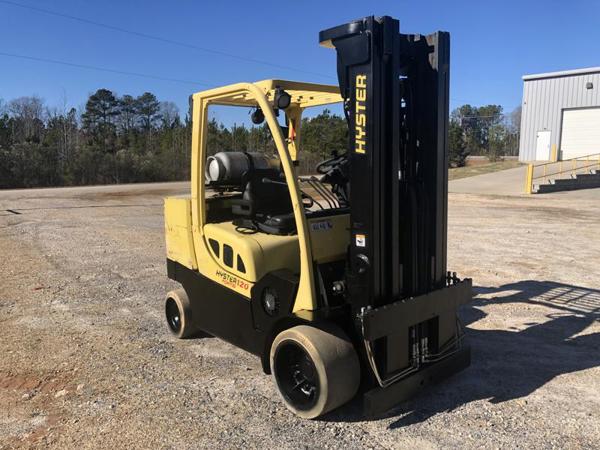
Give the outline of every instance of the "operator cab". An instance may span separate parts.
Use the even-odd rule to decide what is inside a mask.
[[[207,157],[205,174],[207,222],[203,230],[214,258],[227,270],[250,282],[256,282],[269,273],[284,269],[299,277],[300,270],[300,252],[295,218],[288,185],[277,158],[271,158],[260,152],[226,151]],[[345,169],[347,162],[345,155],[334,154],[332,158],[318,164],[313,170],[317,175],[298,177],[302,198],[302,204],[309,229],[313,257],[322,300],[333,304],[334,293],[324,287],[331,285],[331,280],[339,279],[344,268],[348,242],[349,217]]]
[[[194,242],[198,266],[213,280],[226,285],[248,297],[253,286],[267,276],[286,276],[298,283],[298,292],[312,293],[302,295],[308,304],[296,303],[298,309],[333,304],[331,287],[334,281],[342,279],[350,240],[350,226],[348,192],[348,167],[346,155],[333,152],[331,158],[316,164],[313,160],[315,153],[301,151],[303,114],[306,109],[342,103],[338,87],[280,80],[266,80],[251,85],[243,84],[207,91],[194,95],[195,115],[193,137],[197,138],[197,153],[192,155],[193,169],[199,171],[192,175],[192,217],[194,208],[194,191],[198,197],[197,217],[200,240]],[[208,119],[209,108],[241,107],[247,110],[254,126],[246,127],[248,139],[236,142],[234,134],[214,135]],[[303,260],[303,254],[307,255],[310,262]]]
[[[253,231],[277,235],[290,235],[295,233],[295,223],[292,204],[284,175],[279,168],[279,162],[275,159],[270,159],[263,154],[256,152],[251,152],[229,151],[231,152],[219,152],[212,156],[208,157],[206,165],[206,184],[219,194],[229,192],[238,193],[227,202],[231,209],[231,214],[234,225],[249,232]]]
[[[208,203],[214,204],[213,211],[217,210],[221,213],[214,217],[214,221],[222,221],[224,209],[231,208],[232,222],[241,229],[276,235],[291,235],[296,233],[296,225],[288,187],[283,173],[280,169],[278,160],[274,158],[270,159],[261,153],[254,152],[228,151],[218,153],[207,158],[206,167],[206,183],[217,196],[207,198]],[[345,165],[346,161],[345,155],[334,154],[333,158],[318,164],[315,171],[323,177],[309,176],[300,178],[303,202],[307,218],[325,217],[330,215],[347,214],[347,192],[345,175],[340,167]],[[215,208],[217,203],[221,202],[223,196],[228,200],[221,208]]]
[[[268,157],[264,153],[244,151],[222,151],[208,157],[205,164],[206,204],[207,218],[204,232],[214,257],[227,269],[252,282],[256,282],[267,273],[283,268],[299,270],[299,250],[296,225],[289,189],[278,159]],[[307,176],[299,178],[306,218],[309,223],[314,256],[317,262],[343,261],[348,243],[344,233],[338,232],[347,229],[349,218],[346,198],[343,171],[345,156],[334,155],[332,159],[319,163],[314,170],[321,176]]]

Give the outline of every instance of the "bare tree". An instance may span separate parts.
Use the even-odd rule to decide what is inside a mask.
[[[510,117],[510,123],[511,131],[518,133],[519,133],[520,129],[521,121],[522,110],[522,106],[518,106],[511,112]]]
[[[35,138],[39,139],[41,131],[44,125],[44,114],[45,110],[44,105],[44,100],[35,95],[30,97],[22,97],[11,100],[8,106],[9,113],[16,119],[18,120],[18,124],[23,128],[19,130],[25,140],[29,140]]]
[[[179,110],[175,103],[170,101],[162,101],[160,105],[159,113],[161,117],[162,125],[165,128],[171,128],[180,121]]]

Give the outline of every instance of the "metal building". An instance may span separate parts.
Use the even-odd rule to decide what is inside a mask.
[[[600,152],[600,67],[522,76],[524,83],[523,93],[519,157],[519,161],[547,161],[554,158],[563,160],[583,156]],[[553,147],[558,151],[553,156]]]

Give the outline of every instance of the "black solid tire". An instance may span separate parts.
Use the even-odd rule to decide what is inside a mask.
[[[184,289],[180,288],[167,293],[165,302],[165,314],[168,328],[171,333],[179,339],[183,339],[191,337],[196,331],[192,325],[192,308],[188,297]]]
[[[350,341],[341,330],[331,327],[325,330],[305,325],[301,325],[283,331],[275,339],[272,345],[270,355],[271,373],[287,408],[303,419],[314,419],[342,405],[352,399],[357,392],[360,382],[360,365],[355,349]],[[304,390],[304,399],[293,391],[301,384],[299,380],[304,379],[310,388]],[[305,358],[302,363],[287,367],[285,365],[295,358]],[[302,372],[301,365],[309,372],[309,377],[297,377],[297,373]],[[289,381],[291,376],[296,383],[294,388]]]

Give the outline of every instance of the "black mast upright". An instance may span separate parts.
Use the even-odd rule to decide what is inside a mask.
[[[449,73],[449,34],[442,31],[426,36],[399,33],[399,21],[386,16],[381,18],[369,17],[320,32],[321,45],[336,48],[338,77],[349,129],[351,236],[347,282],[349,299],[355,311],[364,306],[379,306],[444,287],[446,276],[447,220],[447,140]]]

